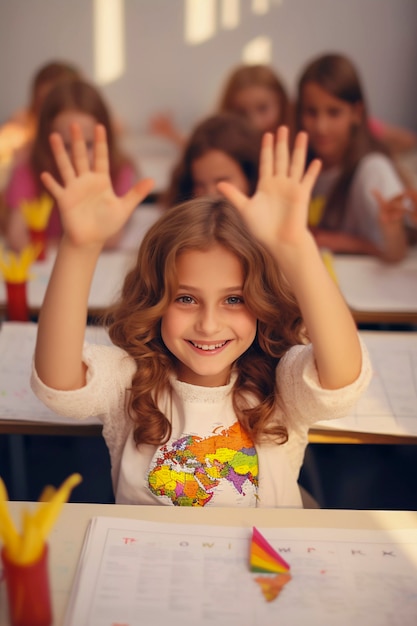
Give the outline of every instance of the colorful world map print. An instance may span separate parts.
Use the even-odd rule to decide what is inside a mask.
[[[151,492],[157,496],[167,496],[176,506],[205,506],[214,496],[216,489],[221,488],[223,481],[227,482],[237,494],[244,495],[246,489],[257,492],[258,484],[258,457],[252,441],[236,421],[231,427],[224,429],[205,438],[192,435],[186,435],[161,447],[148,474],[148,482]]]

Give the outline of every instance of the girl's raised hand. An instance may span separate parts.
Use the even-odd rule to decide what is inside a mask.
[[[107,239],[119,232],[135,208],[148,194],[154,185],[152,179],[145,179],[136,184],[131,190],[122,197],[117,197],[113,190],[109,172],[109,162],[105,128],[98,124],[95,129],[93,164],[90,163],[83,135],[79,126],[75,124],[71,128],[71,159],[68,154],[60,135],[54,132],[50,138],[50,145],[63,183],[59,183],[49,172],[42,172],[41,179],[45,186],[57,202],[59,209],[64,232],[73,244],[78,246],[95,245],[102,246]]]
[[[259,178],[256,192],[252,198],[245,196],[230,183],[222,182],[218,184],[218,188],[241,213],[248,226],[255,237],[276,252],[278,243],[296,247],[308,231],[307,219],[311,192],[321,167],[320,161],[314,159],[305,172],[305,165],[307,149],[307,135],[303,131],[297,135],[291,156],[288,144],[288,128],[280,127],[277,132],[276,143],[271,133],[266,133],[263,137],[260,160]]]

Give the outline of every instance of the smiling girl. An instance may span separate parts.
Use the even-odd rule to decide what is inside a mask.
[[[103,127],[96,128],[93,166],[90,162],[79,125],[72,127],[72,163],[58,134],[52,134],[51,143],[63,184],[44,172],[42,180],[59,204],[64,231],[39,320],[32,386],[37,396],[55,411],[79,419],[96,414],[103,421],[103,433],[111,455],[113,484],[117,503],[205,506],[302,506],[297,480],[312,422],[338,417],[349,411],[370,381],[370,364],[345,301],[327,271],[307,225],[308,202],[321,164],[314,160],[305,173],[306,133],[299,134],[291,157],[288,148],[288,128],[280,128],[275,143],[273,134],[264,135],[258,187],[251,198],[228,181],[217,184],[223,197],[200,197],[165,212],[144,236],[134,268],[127,274],[120,298],[106,318],[113,346],[83,345],[88,295],[97,260],[105,240],[117,231],[153,186],[150,180],[139,181],[122,199],[115,196],[109,179],[107,146]]]

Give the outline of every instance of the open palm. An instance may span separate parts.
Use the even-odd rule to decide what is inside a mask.
[[[288,143],[288,128],[280,127],[277,134],[277,140],[275,146],[273,134],[267,133],[263,139],[261,153],[259,179],[257,189],[252,198],[247,197],[229,183],[221,182],[218,188],[240,212],[254,236],[269,247],[276,248],[278,243],[296,245],[299,240],[307,231],[308,208],[311,192],[320,170],[320,162],[316,160],[311,163],[305,173],[305,165],[307,146],[307,137],[304,132],[297,135],[293,152],[290,158]]]
[[[95,244],[102,244],[109,238],[119,232],[135,208],[151,190],[154,181],[146,179],[137,183],[124,197],[117,197],[113,190],[109,173],[109,158],[104,126],[97,126],[95,131],[94,160],[91,166],[82,133],[78,125],[71,127],[72,149],[72,160],[68,155],[60,135],[54,134],[50,137],[51,148],[63,182],[62,185],[54,179],[50,173],[44,172],[41,177],[44,185],[57,201],[64,231],[73,243],[78,245]]]

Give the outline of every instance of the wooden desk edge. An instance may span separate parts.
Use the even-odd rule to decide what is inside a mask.
[[[19,420],[0,419],[0,434],[39,435],[86,436],[102,436],[102,423],[88,424],[76,422],[70,424]],[[402,444],[417,445],[417,436],[407,435],[395,435],[341,430],[320,428],[312,428],[309,432],[308,438],[309,443],[332,444]]]
[[[330,444],[328,443],[339,444],[386,444],[417,445],[417,436],[407,435],[402,435],[384,434],[364,432],[329,429],[313,428],[309,432],[308,439],[309,443]]]
[[[43,435],[82,436],[101,436],[102,432],[102,423],[92,424],[86,424],[75,422],[72,424],[44,422],[17,420],[8,420],[0,419],[0,434],[38,435]]]

